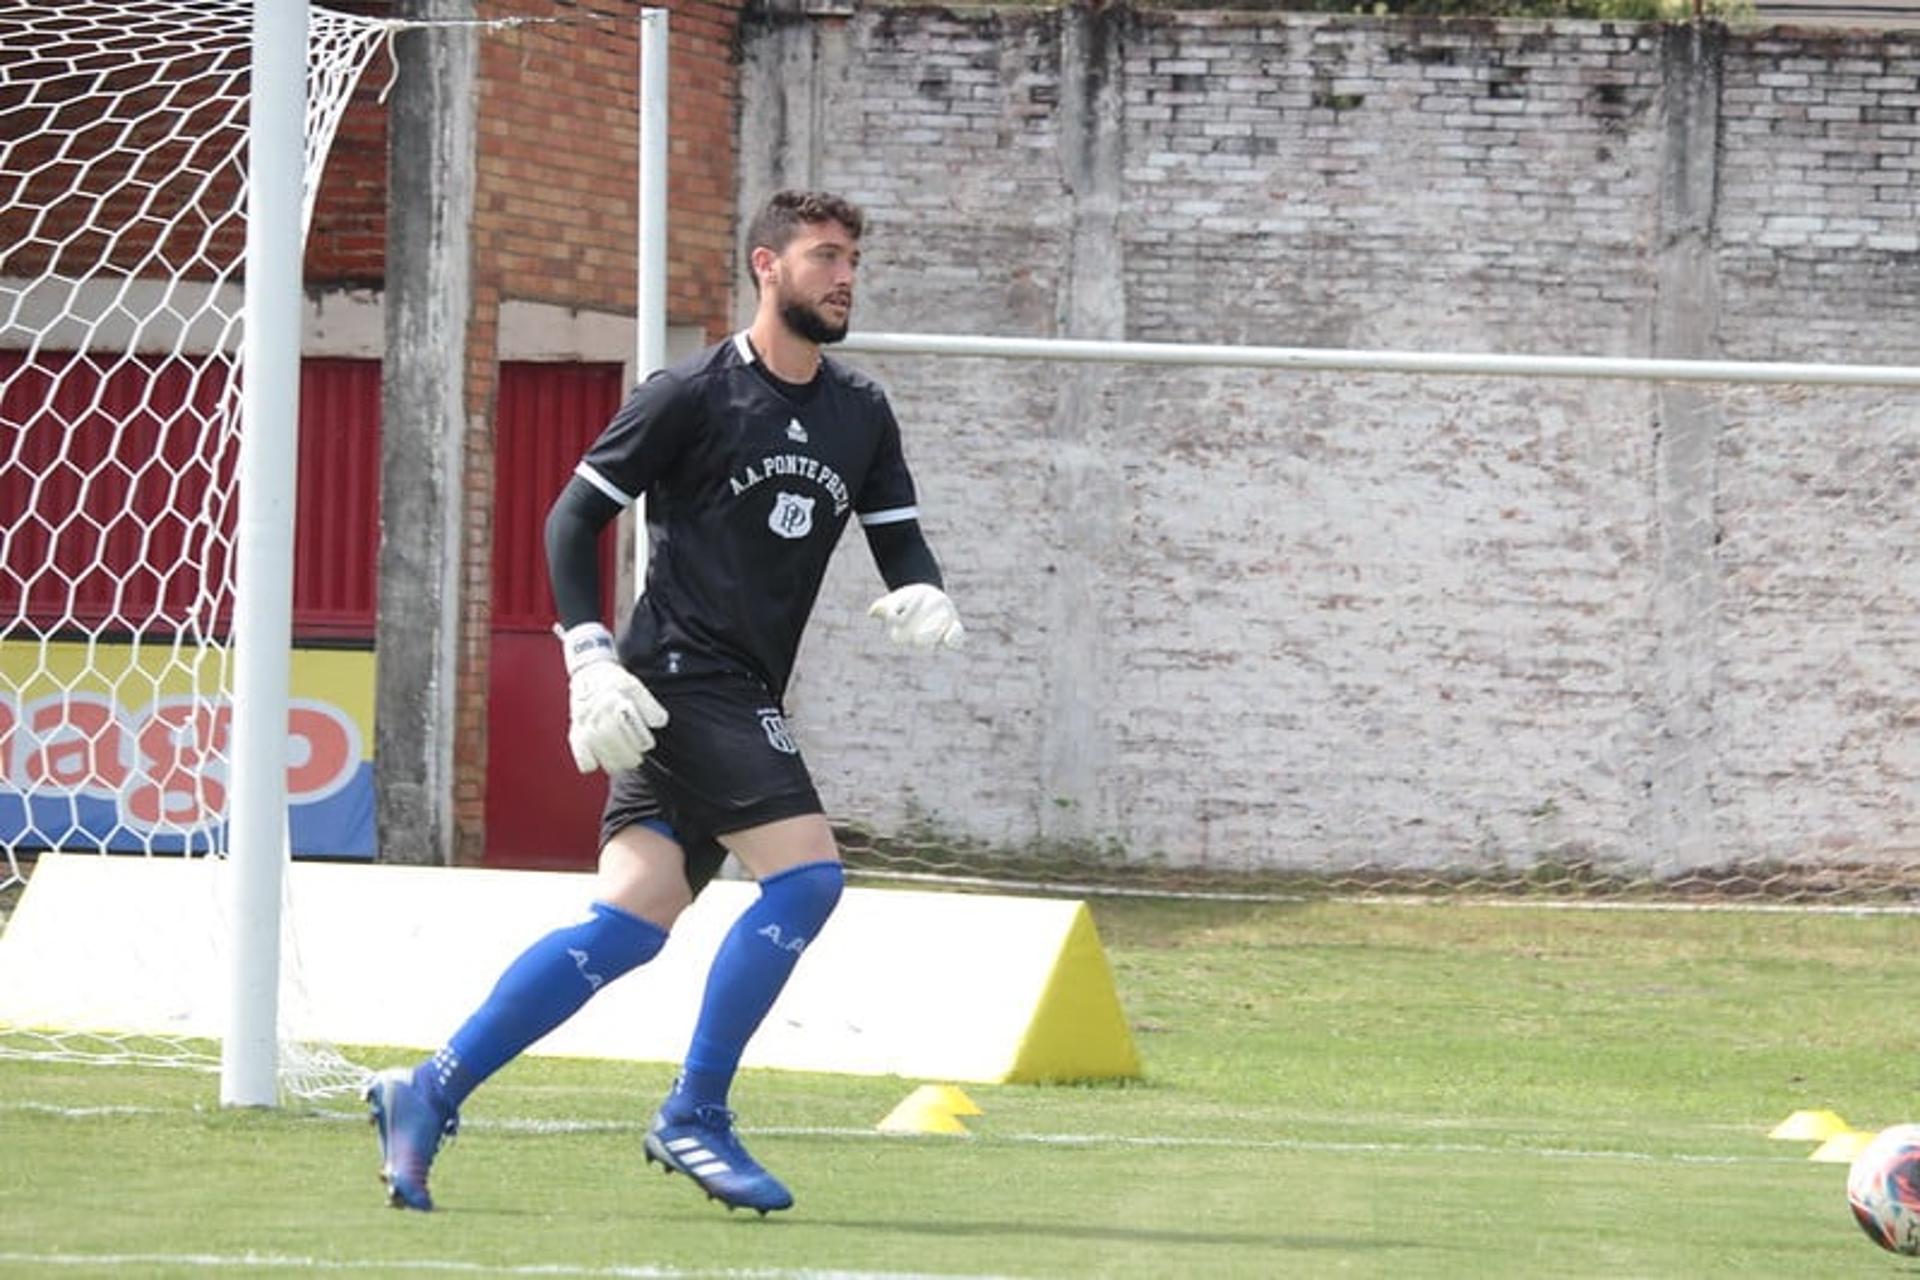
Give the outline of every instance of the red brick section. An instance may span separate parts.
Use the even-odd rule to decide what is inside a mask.
[[[550,16],[564,19],[491,32],[482,42],[474,235],[475,285],[469,383],[468,491],[455,795],[456,859],[478,863],[483,852],[491,584],[492,403],[495,392],[495,319],[506,298],[629,312],[636,302],[639,4],[581,5],[502,0],[481,5],[482,16]],[[730,319],[736,77],[733,53],[740,1],[670,5],[668,317],[671,323],[700,325],[716,338]]]
[[[463,576],[455,794],[458,861],[477,862],[483,850],[491,586],[490,563],[497,317],[506,298],[625,313],[636,307],[639,4],[625,0],[481,0],[479,17],[540,19],[523,25],[487,29],[480,38],[472,308],[469,329]],[[678,0],[670,4],[668,319],[673,325],[699,325],[713,338],[723,334],[731,316],[737,72],[734,50],[742,0]],[[383,277],[385,114],[377,99],[389,73],[383,57],[369,72],[345,121],[322,187],[306,265],[309,285],[375,284]]]
[[[348,110],[343,114],[322,177],[306,247],[305,278],[311,286],[379,287],[384,277],[387,115],[378,98],[391,79],[392,65],[385,49],[376,55],[356,87]]]
[[[475,241],[475,284],[507,297],[630,312],[634,305],[639,4],[618,0],[482,0],[480,17],[553,20],[486,30],[481,38]],[[734,52],[741,0],[682,0],[670,9],[669,318],[673,324],[698,324],[717,338],[730,318],[737,83]],[[341,124],[325,175],[309,241],[306,273],[310,286],[377,285],[383,277],[386,115],[379,98],[392,72],[383,52],[367,71]]]

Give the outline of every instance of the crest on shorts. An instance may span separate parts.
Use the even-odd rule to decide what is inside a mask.
[[[782,491],[778,493],[768,519],[769,529],[784,538],[798,539],[806,536],[812,530],[812,516],[816,499]]]
[[[760,713],[760,721],[769,743],[776,750],[789,755],[798,754],[798,749],[789,732],[781,712],[776,709],[763,709]]]

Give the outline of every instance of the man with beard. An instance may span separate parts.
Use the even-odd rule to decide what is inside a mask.
[[[655,956],[676,920],[732,852],[761,890],[717,949],[685,1063],[643,1143],[646,1159],[690,1176],[711,1198],[764,1213],[791,1206],[792,1194],[743,1149],[727,1101],[743,1049],[842,895],[838,846],[786,723],[781,697],[832,551],[848,519],[858,517],[888,592],[871,606],[894,641],[923,649],[958,648],[964,632],[921,529],[896,421],[879,386],[820,352],[847,333],[864,216],[852,203],[827,193],[784,191],[773,196],[748,228],[749,263],[759,296],[752,326],[641,384],[578,465],[547,517],[546,547],[570,684],[570,746],[578,769],[610,774],[595,899],[586,918],[547,934],[510,965],[487,1000],[428,1062],[379,1074],[367,1089],[392,1205],[429,1210],[428,1169],[468,1093],[573,1013],[600,987]],[[643,496],[650,549],[646,586],[618,643],[604,626],[597,549],[603,528]]]

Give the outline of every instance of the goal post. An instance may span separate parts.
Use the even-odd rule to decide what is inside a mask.
[[[271,1106],[278,1100],[277,1063],[282,871],[286,855],[286,767],[292,616],[302,276],[302,191],[309,9],[307,0],[254,0],[250,48],[245,312],[234,619],[233,776],[228,855],[231,893],[226,1035],[222,1043],[221,1102],[229,1106]]]

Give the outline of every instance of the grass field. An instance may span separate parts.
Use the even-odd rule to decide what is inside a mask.
[[[1768,1140],[1767,1130],[1797,1108],[1832,1108],[1863,1129],[1920,1117],[1920,1033],[1904,999],[1920,989],[1920,921],[1890,916],[1558,911],[1531,907],[1102,903],[1095,910],[1147,1067],[1142,1083],[1076,1087],[965,1086],[983,1110],[967,1137],[878,1135],[874,1124],[919,1081],[748,1072],[734,1097],[748,1142],[796,1191],[796,1209],[767,1219],[728,1213],[640,1161],[639,1131],[670,1077],[667,1066],[521,1060],[469,1101],[463,1133],[435,1166],[436,1214],[404,1214],[384,1208],[369,1128],[350,1099],[262,1114],[220,1112],[213,1078],[195,1073],[0,1061],[0,1275],[412,1275],[647,1276],[726,1275],[1800,1277],[1920,1275],[1920,1263],[1878,1252],[1851,1224],[1843,1201],[1844,1166],[1807,1161],[1812,1144]]]

